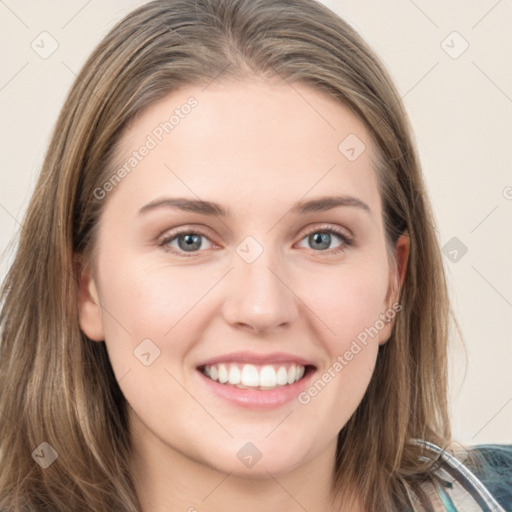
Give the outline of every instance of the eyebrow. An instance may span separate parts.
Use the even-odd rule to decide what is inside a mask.
[[[290,211],[294,214],[303,214],[313,212],[326,211],[341,206],[355,207],[371,213],[371,211],[368,205],[359,199],[351,196],[326,196],[304,202],[300,201],[293,206]]]
[[[154,210],[162,208],[178,209],[210,216],[229,217],[230,215],[229,211],[219,204],[214,202],[182,198],[165,198],[152,201],[144,206],[139,210],[138,215],[142,215]],[[371,213],[369,206],[359,199],[351,196],[326,196],[315,199],[297,202],[289,211],[293,214],[306,214],[312,212],[316,212],[327,211],[334,208],[342,206],[355,207]]]

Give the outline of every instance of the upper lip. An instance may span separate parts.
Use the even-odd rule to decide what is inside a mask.
[[[269,364],[290,363],[303,366],[315,366],[312,362],[298,356],[281,352],[277,352],[265,354],[250,352],[235,352],[226,354],[214,357],[204,361],[197,366],[201,367],[230,362],[237,363],[241,363],[259,365]]]

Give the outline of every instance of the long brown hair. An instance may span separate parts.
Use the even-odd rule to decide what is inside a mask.
[[[406,229],[410,238],[410,256],[400,299],[402,306],[389,341],[380,348],[375,371],[364,399],[339,436],[334,483],[335,495],[343,491],[342,482],[353,482],[368,510],[390,511],[404,508],[422,480],[432,475],[432,462],[420,462],[422,448],[409,441],[419,437],[444,447],[451,441],[447,410],[446,357],[450,314],[444,272],[432,214],[406,113],[387,71],[357,33],[329,9],[311,0],[156,0],[137,9],[116,25],[96,48],[77,77],[60,114],[20,233],[18,251],[2,288],[0,363],[0,509],[12,511],[68,510],[141,512],[129,472],[130,449],[125,401],[111,368],[104,343],[92,343],[79,329],[77,309],[78,256],[87,260],[94,245],[95,229],[106,201],[94,193],[113,174],[113,156],[123,128],[144,108],[184,85],[206,85],[215,80],[238,80],[253,76],[307,84],[333,97],[351,109],[364,122],[380,155],[377,169],[389,248]],[[35,462],[49,448],[46,443],[58,453],[57,460],[45,469]]]

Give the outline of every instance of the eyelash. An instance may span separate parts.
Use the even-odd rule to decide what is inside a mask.
[[[300,241],[312,234],[317,233],[335,234],[341,241],[342,243],[338,248],[321,251],[312,251],[334,256],[343,251],[347,248],[354,245],[354,240],[346,234],[334,226],[330,225],[326,225],[319,228],[313,228],[307,231],[302,237]],[[198,235],[209,239],[209,236],[199,230],[193,230],[184,228],[167,234],[157,245],[168,251],[183,257],[193,257],[202,250],[189,253],[169,247],[168,244],[182,234]]]

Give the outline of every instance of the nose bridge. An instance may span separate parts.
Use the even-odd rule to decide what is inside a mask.
[[[291,323],[297,316],[297,306],[295,296],[285,284],[286,278],[284,271],[284,266],[276,251],[269,247],[265,247],[252,237],[247,237],[236,249],[233,264],[234,268],[230,278],[230,284],[224,306],[224,316],[231,325],[242,326],[258,331],[267,331]]]

